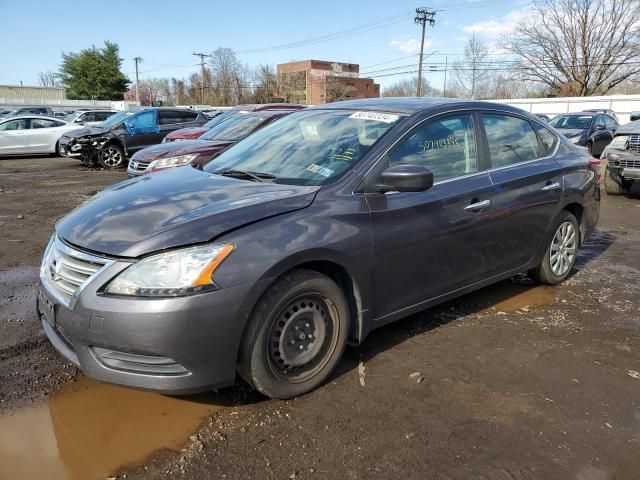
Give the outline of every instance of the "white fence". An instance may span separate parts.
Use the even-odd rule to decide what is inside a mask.
[[[613,95],[611,96],[575,97],[549,98],[510,99],[500,100],[493,100],[497,103],[502,103],[517,107],[532,113],[553,116],[563,113],[579,112],[588,109],[609,109],[614,111],[618,117],[620,123],[628,123],[631,112],[640,111],[640,95]]]

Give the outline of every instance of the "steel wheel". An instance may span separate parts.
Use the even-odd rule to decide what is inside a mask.
[[[123,154],[121,150],[117,147],[112,145],[108,145],[101,153],[101,162],[105,167],[110,168],[117,168],[122,164],[123,160]]]
[[[271,327],[268,339],[269,343],[269,361],[271,369],[276,375],[293,383],[302,382],[312,377],[323,368],[335,349],[337,341],[337,329],[335,325],[337,315],[335,307],[329,299],[317,294],[306,294],[291,301],[279,314]]]
[[[551,269],[554,275],[561,277],[567,273],[572,267],[575,260],[577,248],[577,239],[576,230],[573,224],[569,221],[565,221],[560,225],[555,234],[550,247],[549,258]]]

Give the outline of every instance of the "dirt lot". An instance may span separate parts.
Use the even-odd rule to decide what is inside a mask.
[[[640,201],[637,196],[603,197],[600,229],[584,246],[574,275],[564,284],[554,288],[537,286],[523,276],[477,292],[374,332],[361,347],[348,349],[343,363],[331,382],[315,392],[292,401],[267,401],[238,387],[225,390],[220,397],[197,397],[188,401],[216,409],[201,412],[202,424],[194,433],[194,420],[179,442],[145,459],[117,455],[106,473],[134,478],[287,478],[553,479],[604,480],[640,478],[640,280]],[[44,339],[34,312],[34,285],[40,256],[58,218],[103,187],[125,177],[123,172],[87,171],[72,159],[4,159],[0,164],[0,411],[7,417],[43,402],[42,397],[85,381],[76,369],[66,364]],[[65,478],[78,478],[67,455]],[[161,406],[158,415],[171,415],[173,406]],[[62,442],[61,428],[55,431],[59,449]],[[83,397],[70,412],[78,412],[79,405],[90,400]],[[144,396],[142,408],[154,401]],[[126,400],[127,408],[134,409],[134,400]],[[4,444],[0,433],[0,464]]]

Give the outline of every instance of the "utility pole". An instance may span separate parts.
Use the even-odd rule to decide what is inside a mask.
[[[414,19],[414,23],[422,25],[422,32],[419,63],[418,79],[416,95],[419,97],[421,96],[422,69],[423,57],[425,34],[425,27],[428,22],[432,27],[435,23],[435,11],[427,8],[416,8],[416,15]]]
[[[211,55],[207,55],[203,53],[195,53],[194,51],[193,55],[195,56],[199,56],[200,58],[201,72],[201,104],[204,105],[204,92],[205,72],[205,63],[204,59],[210,57],[211,57]]]
[[[144,60],[140,57],[134,57],[133,59],[135,63],[135,73],[136,77],[135,94],[135,99],[138,103],[140,101],[139,96],[139,74],[138,67],[139,63],[143,61]]]
[[[449,57],[445,56],[445,67],[444,76],[443,93],[443,97],[446,97],[446,90],[447,76],[448,58]]]

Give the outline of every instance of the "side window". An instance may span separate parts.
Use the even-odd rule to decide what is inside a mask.
[[[15,120],[6,122],[0,125],[0,131],[6,131],[23,130],[28,128],[27,121],[29,120],[25,119]]]
[[[84,122],[95,122],[96,120],[96,116],[95,112],[88,112],[84,114],[83,113],[82,120]]]
[[[537,136],[530,123],[526,120],[507,115],[493,114],[482,114],[482,120],[486,133],[491,159],[492,168],[497,168],[532,160],[541,157],[547,154],[540,151]]]
[[[449,116],[428,122],[415,131],[398,145],[389,155],[389,166],[404,164],[419,165],[427,166],[433,173],[435,182],[472,173],[477,172],[477,153],[475,133],[471,114],[465,115]]]
[[[558,142],[558,138],[546,128],[534,122],[534,126],[543,145],[546,154],[551,154],[554,150]]]
[[[596,118],[596,122],[595,124],[596,128],[599,127],[605,127],[606,125],[605,126],[604,116],[602,115],[598,115]]]
[[[608,116],[604,116],[604,118],[605,124],[607,128],[615,128],[617,124],[616,123],[614,119]]]
[[[103,121],[110,117],[113,113],[111,112],[96,112],[96,121]]]
[[[151,128],[157,126],[156,117],[156,113],[153,109],[148,111],[145,111],[135,115],[129,120],[130,124],[136,129]]]
[[[62,122],[60,122],[53,120],[42,118],[44,119],[38,119],[32,118],[30,124],[31,122],[31,129],[47,128],[56,127],[62,125]]]
[[[183,123],[187,123],[192,122],[196,120],[198,116],[198,113],[196,112],[185,111],[180,113],[181,117],[181,122]]]

